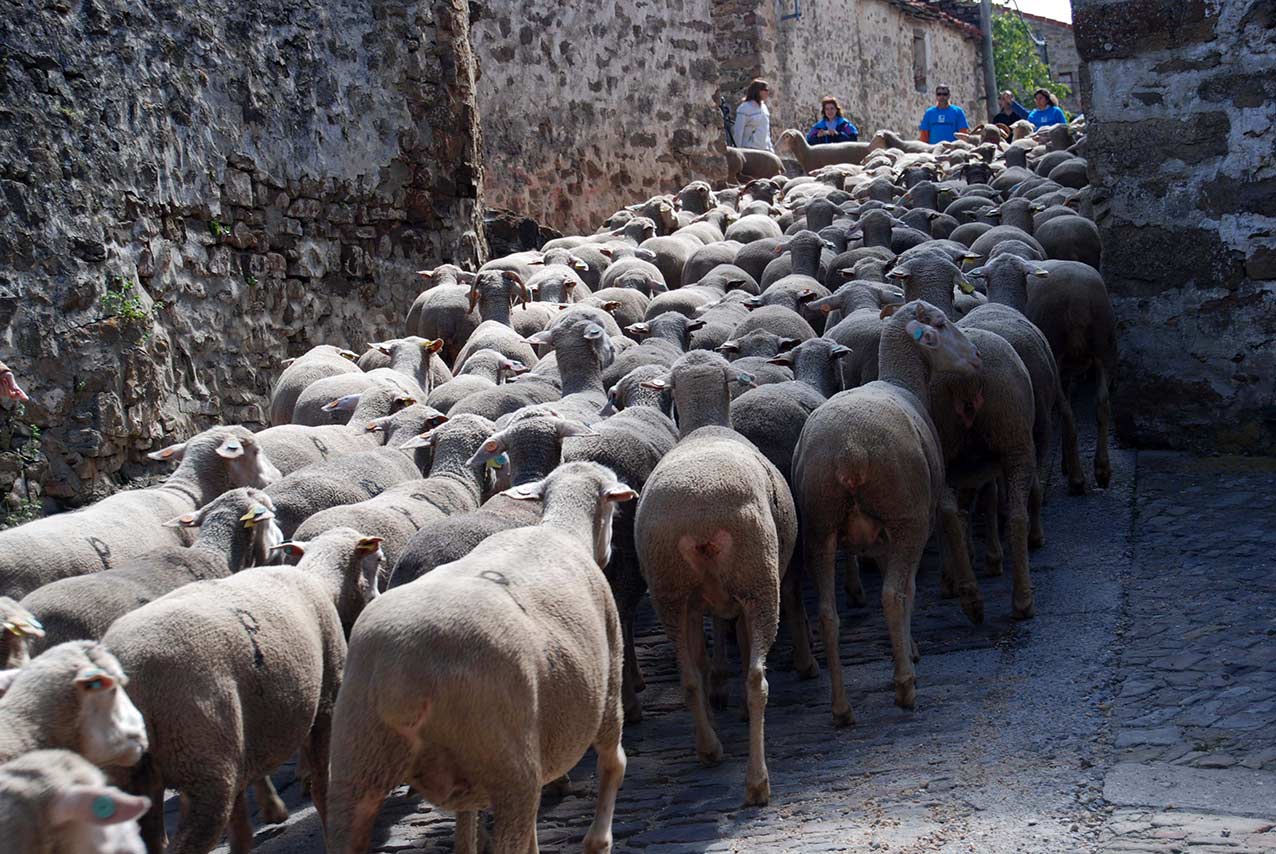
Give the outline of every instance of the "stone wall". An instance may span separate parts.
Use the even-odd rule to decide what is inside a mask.
[[[393,332],[418,288],[413,270],[447,260],[476,264],[484,253],[480,204],[482,177],[466,4],[458,0],[346,0],[171,3],[164,0],[95,0],[47,4],[4,0],[0,23],[0,353],[33,398],[22,414],[10,406],[0,422],[0,490],[14,489],[8,499],[37,495],[40,479],[47,496],[76,501],[144,470],[143,452],[221,421],[263,426],[270,387],[283,359],[322,341],[357,348]]]
[[[591,231],[616,209],[699,178],[719,182],[726,178],[722,122],[716,104],[717,68],[712,51],[711,0],[602,0],[596,3],[564,4],[551,0],[485,0],[473,26],[473,41],[481,66],[479,91],[489,203],[568,232]]]
[[[1046,42],[1048,65],[1052,79],[1071,86],[1072,92],[1067,98],[1060,99],[1061,106],[1070,113],[1083,112],[1084,104],[1081,98],[1081,59],[1077,52],[1072,25],[1035,15],[1023,14],[1024,18],[1035,35]],[[1021,102],[1031,109],[1031,93],[1019,93]]]
[[[772,132],[775,139],[790,126],[806,131],[819,117],[819,99],[829,93],[838,98],[844,113],[859,127],[863,140],[880,128],[891,128],[908,138],[916,138],[918,123],[926,108],[934,103],[933,90],[941,81],[952,87],[953,103],[964,107],[972,123],[985,119],[981,93],[983,89],[978,31],[914,0],[802,0],[799,18],[780,19],[794,8],[791,0],[780,5],[772,0],[720,0],[715,5],[715,21],[724,50],[720,60],[723,73],[722,90],[734,107],[755,75],[771,81]],[[745,50],[756,51],[747,62],[741,58]],[[914,66],[915,39],[921,64]]]
[[[1088,154],[1093,182],[1108,199],[1108,213],[1099,219],[1105,249],[1103,270],[1120,324],[1121,366],[1114,402],[1119,433],[1130,442],[1186,448],[1271,453],[1276,449],[1276,156],[1276,7],[1265,0],[1073,0],[1076,44],[1089,69],[1082,86],[1089,119]]]

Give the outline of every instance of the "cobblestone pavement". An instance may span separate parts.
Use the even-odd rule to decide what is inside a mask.
[[[1045,510],[1046,546],[1032,555],[1038,617],[1022,624],[1011,620],[1009,577],[982,579],[988,622],[972,627],[954,602],[938,598],[935,555],[923,562],[914,630],[923,657],[918,667],[918,709],[910,713],[894,707],[887,636],[871,571],[864,574],[870,607],[843,611],[842,649],[856,724],[847,730],[832,727],[826,668],[818,681],[801,681],[784,668],[790,648],[783,634],[772,654],[766,736],[773,799],[766,808],[741,808],[748,728],[737,717],[743,687],[733,682],[732,708],[716,716],[726,755],[715,769],[699,766],[669,647],[648,613],[638,648],[649,686],[641,696],[646,720],[624,733],[629,765],[615,820],[616,850],[655,853],[743,851],[1042,852],[1099,851],[1276,852],[1276,462],[1116,451],[1112,488],[1080,498],[1065,495],[1056,477]],[[453,821],[400,790],[386,802],[373,850],[419,854],[451,851]],[[539,829],[541,851],[578,851],[594,807],[593,759],[589,755],[572,774],[576,792],[543,803]],[[323,851],[317,818],[287,768],[276,779],[294,814],[284,826],[260,828],[256,850],[265,854]]]

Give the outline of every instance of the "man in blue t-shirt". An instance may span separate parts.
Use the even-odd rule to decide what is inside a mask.
[[[919,126],[921,141],[934,144],[939,142],[955,140],[957,132],[969,131],[967,119],[962,108],[949,104],[950,91],[947,86],[942,85],[936,88],[936,105],[927,109]]]

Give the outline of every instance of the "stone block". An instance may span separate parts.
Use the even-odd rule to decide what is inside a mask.
[[[225,203],[245,207],[251,207],[254,203],[253,199],[252,178],[250,174],[236,169],[227,169],[223,181],[223,196]]]
[[[1073,0],[1073,28],[1077,51],[1082,59],[1091,61],[1126,57],[1162,51],[1214,39],[1219,6],[1203,0]]]

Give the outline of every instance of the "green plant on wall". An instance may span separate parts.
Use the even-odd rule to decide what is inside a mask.
[[[101,299],[101,308],[105,315],[103,319],[118,318],[126,323],[140,324],[150,319],[151,315],[136,290],[136,282],[117,276],[108,276],[106,290]]]
[[[1012,11],[1005,11],[993,16],[993,50],[998,90],[1012,90],[1020,102],[1032,110],[1032,92],[1038,88],[1045,88],[1060,99],[1072,94],[1069,87],[1050,78],[1049,69],[1041,59],[1026,22]]]
[[[25,421],[27,413],[25,407],[19,403],[13,413],[13,425],[24,423],[29,435],[16,450],[16,459],[24,469],[41,461],[44,457],[41,428],[33,423]],[[16,526],[43,516],[43,509],[41,501],[30,494],[30,487],[28,483],[26,495],[14,506],[0,504],[0,529]],[[21,430],[14,431],[14,436],[21,440]]]

